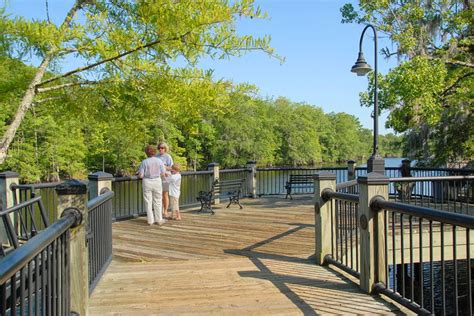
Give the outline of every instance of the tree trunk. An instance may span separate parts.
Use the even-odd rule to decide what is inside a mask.
[[[41,81],[51,60],[51,52],[48,52],[39,67],[39,68],[27,89],[18,108],[13,121],[8,127],[0,141],[0,164],[3,164],[6,159],[8,149],[19,127],[27,112],[31,108],[36,92],[36,87]],[[88,0],[77,0],[71,9],[67,14],[61,27],[69,27],[72,20],[77,11],[81,9],[82,7]]]
[[[50,57],[47,56],[42,62],[40,66],[33,79],[28,87],[18,108],[14,118],[12,122],[8,127],[0,142],[0,165],[5,161],[8,149],[19,127],[27,112],[30,108],[33,102],[34,98],[36,94],[36,85],[40,82],[44,75],[47,67],[50,61]]]

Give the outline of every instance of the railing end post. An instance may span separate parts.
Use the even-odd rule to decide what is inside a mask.
[[[251,199],[252,198],[257,198],[257,161],[253,160],[249,160],[246,165],[247,169],[248,169],[250,174],[248,176],[248,186]]]
[[[330,173],[318,173],[313,176],[315,189],[314,198],[315,222],[315,256],[316,264],[323,265],[326,256],[332,254],[333,251],[332,228],[331,224],[334,223],[333,218],[335,214],[332,211],[332,202],[325,199],[324,192],[332,191],[336,191],[336,174]]]
[[[384,283],[386,279],[385,244],[384,221],[384,212],[380,212],[380,208],[374,208],[371,206],[376,206],[379,199],[388,199],[388,190],[389,178],[379,173],[372,172],[364,176],[358,177],[358,181],[360,191],[359,200],[360,245],[360,288],[367,293],[371,293],[374,285],[380,281]]]
[[[87,315],[88,309],[89,290],[88,259],[88,251],[86,241],[86,224],[88,221],[88,213],[87,204],[88,200],[87,191],[87,186],[82,182],[78,180],[69,180],[56,186],[56,191],[58,195],[58,200],[57,213],[59,218],[63,214],[73,213],[76,218],[75,228],[72,229],[71,237],[69,246],[70,256],[70,265],[71,309],[77,312],[81,315]]]
[[[348,181],[355,180],[356,176],[355,173],[356,161],[352,160],[348,160],[347,163],[348,177]]]
[[[96,173],[89,174],[88,178],[89,182],[89,186],[90,194],[91,199],[100,195],[104,193],[104,189],[112,190],[112,182],[113,178],[114,178],[112,174],[104,172],[94,172]]]
[[[220,168],[219,163],[215,162],[213,162],[208,164],[208,170],[211,171],[212,171],[212,176],[211,174],[210,179],[209,188],[211,188],[214,182],[219,179]],[[216,205],[220,204],[220,200],[217,195],[214,199],[214,204]]]

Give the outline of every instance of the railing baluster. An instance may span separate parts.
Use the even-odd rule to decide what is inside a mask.
[[[473,313],[473,306],[472,293],[473,295],[472,288],[472,283],[471,266],[470,245],[470,229],[466,229],[466,244],[467,264],[467,277],[468,275],[467,282],[467,297],[469,313],[467,314],[472,315]]]
[[[335,253],[335,238],[335,231],[333,230],[337,229],[337,225],[335,222],[335,216],[334,212],[333,203],[330,203],[330,212],[329,210],[330,215],[330,219],[329,219],[331,227],[330,226],[331,240],[331,254],[333,257],[337,257],[337,249],[336,252],[336,256]],[[337,248],[337,243],[336,246]]]
[[[445,281],[446,277],[445,268],[445,255],[444,228],[444,223],[441,223],[440,226],[440,239],[441,246],[440,250],[441,252],[441,280],[442,306],[442,312],[444,316],[446,313],[446,286]]]
[[[356,230],[355,228],[356,238],[356,271],[359,271],[359,251],[360,245],[359,234],[359,223],[358,208],[358,204],[356,204],[355,207],[355,213],[356,211],[355,218],[355,222]]]
[[[25,290],[26,292],[25,285],[26,278],[25,276],[25,272],[26,268],[24,266],[21,270],[20,268],[20,305],[20,315],[25,315],[25,303],[26,299],[25,298]]]
[[[40,268],[40,258],[41,254],[39,254],[35,256],[34,266],[35,265],[34,281],[35,283],[35,315],[40,315],[40,303],[41,305],[40,286],[41,275]]]
[[[385,250],[384,254],[385,258],[385,280],[384,280],[386,287],[389,287],[389,270],[388,251],[388,214],[387,210],[383,210],[384,214],[384,236],[385,236],[384,240],[385,246],[384,244]]]
[[[407,297],[405,295],[405,267],[404,248],[405,250],[404,243],[404,223],[403,214],[400,214],[400,234],[401,244],[400,248],[401,256],[401,277],[400,275],[401,283],[401,293],[403,297]]]
[[[28,294],[28,315],[32,315],[33,313],[33,309],[34,301],[32,293],[33,293],[33,282],[32,277],[33,279],[33,274],[32,270],[33,270],[32,266],[33,264],[33,260],[27,264],[28,280],[28,290],[27,288]]]
[[[353,261],[353,228],[354,230],[353,223],[353,204],[352,202],[348,204],[350,205],[349,213],[350,227],[349,226],[350,232],[350,252],[351,256],[350,261],[350,266],[353,270],[354,266]]]
[[[457,316],[458,314],[459,309],[458,296],[458,276],[457,255],[457,238],[456,234],[457,228],[456,226],[453,226],[453,238],[452,236],[453,242],[453,255],[454,273],[453,277],[454,281],[454,286],[453,284],[454,291],[453,296],[454,294],[454,311]]]
[[[430,244],[429,242],[430,258],[430,284],[431,304],[431,311],[433,314],[435,309],[434,292],[434,262],[433,264],[434,259],[433,248],[433,223],[430,219],[429,224],[429,236]]]
[[[5,283],[0,285],[0,315],[6,315],[7,305],[7,283]]]
[[[409,240],[410,246],[409,251],[410,249],[410,282],[410,301],[414,303],[414,273],[413,252],[413,217],[409,215]]]
[[[52,302],[52,315],[57,315],[57,302],[56,304],[57,296],[57,285],[56,281],[57,277],[57,266],[56,268],[57,262],[57,241],[52,242],[51,257],[51,265],[52,269],[51,278],[51,284],[52,292],[51,290]]]
[[[341,201],[341,205],[344,205],[344,235],[345,253],[345,265],[348,266],[348,242],[347,238],[348,234],[348,221],[347,206],[347,202],[345,201]]]
[[[17,283],[16,274],[14,274],[10,279],[10,296],[11,298],[10,303],[10,307],[11,311],[10,315],[16,315],[17,313],[17,308],[16,304],[17,298]]]
[[[392,266],[393,286],[393,293],[397,292],[397,283],[396,254],[396,236],[395,221],[396,217],[395,216],[395,212],[392,212]]]
[[[419,237],[419,250],[420,270],[419,274],[420,294],[420,301],[419,303],[421,308],[424,308],[424,275],[423,277],[424,271],[423,248],[423,218],[419,216],[419,232],[420,230]]]

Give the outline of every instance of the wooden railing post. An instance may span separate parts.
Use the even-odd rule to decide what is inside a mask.
[[[86,241],[87,228],[86,223],[88,222],[87,197],[87,186],[83,183],[77,180],[70,180],[60,184],[55,188],[58,196],[58,214],[62,214],[65,209],[72,208],[78,210],[82,216],[82,221],[80,225],[71,230],[70,249],[70,281],[71,311],[82,315],[88,315],[89,284],[88,265],[88,253]]]
[[[348,174],[348,181],[355,180],[356,178],[355,170],[356,164],[356,162],[352,160],[348,160],[347,162]]]
[[[375,210],[371,209],[370,205],[371,201],[375,196],[380,196],[388,200],[388,188],[389,178],[384,175],[373,172],[358,178],[358,182],[360,190],[359,201],[360,244],[360,288],[367,293],[371,293],[374,285],[380,281],[385,281],[386,270],[385,253],[384,216],[383,211]]]
[[[0,210],[9,208],[14,206],[14,194],[12,188],[11,190],[11,185],[19,183],[19,174],[15,172],[8,171],[0,173]]]
[[[93,173],[88,176],[89,182],[90,199],[92,199],[104,193],[105,189],[112,191],[112,183],[113,175],[105,172],[95,172],[97,173]]]
[[[219,164],[214,162],[215,163],[212,163],[208,164],[208,170],[213,172],[213,173],[210,178],[210,187],[211,187],[213,182],[218,179],[219,179]],[[214,204],[217,205],[220,203],[220,199],[219,198],[217,194],[214,200]]]
[[[256,172],[257,174],[256,162],[255,160],[252,160],[248,161],[246,166],[249,171],[250,171],[248,177],[248,185],[250,196],[250,197],[255,198],[257,197],[257,181]]]
[[[314,197],[315,219],[315,255],[317,264],[322,265],[326,255],[332,255],[333,248],[332,245],[332,235],[333,225],[335,225],[334,216],[334,201],[332,200],[327,201],[322,198],[322,194],[325,189],[330,189],[334,191],[336,190],[336,174],[326,173],[321,173],[314,176],[314,183],[315,193]]]
[[[15,172],[8,171],[0,173],[0,210],[9,208],[14,206],[14,193],[12,189],[11,190],[11,185],[19,183],[19,174]],[[10,243],[10,241],[7,235],[6,230],[4,225],[0,225],[0,242],[6,245]],[[18,191],[17,194],[17,202],[18,200]],[[10,215],[13,216],[13,214]]]

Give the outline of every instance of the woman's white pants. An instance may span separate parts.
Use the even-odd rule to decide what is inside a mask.
[[[144,178],[142,183],[143,193],[144,207],[146,211],[148,224],[152,224],[155,222],[160,222],[163,220],[162,215],[162,182],[161,178],[157,178],[151,179]]]

